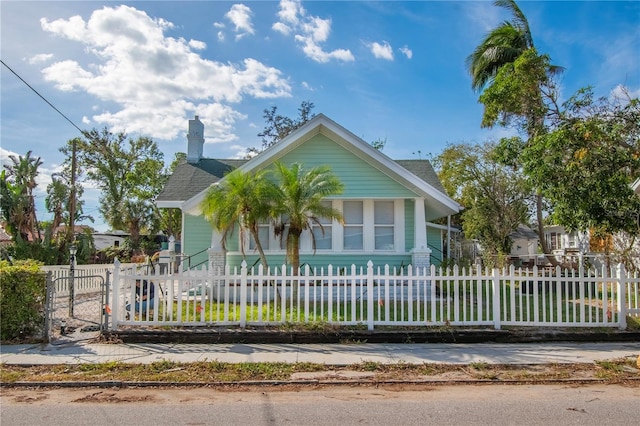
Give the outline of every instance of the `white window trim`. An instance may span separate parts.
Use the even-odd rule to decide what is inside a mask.
[[[343,245],[344,227],[339,221],[333,220],[331,225],[332,237],[332,249],[317,249],[315,253],[330,254],[380,254],[405,253],[405,206],[404,199],[347,199],[332,200],[332,207],[339,211],[343,211],[343,201],[363,201],[363,250],[345,250]],[[374,201],[394,201],[394,250],[375,250]],[[274,235],[274,224],[270,223],[270,233],[269,250],[265,250],[266,255],[276,255],[286,253],[286,249],[280,249],[279,238]],[[306,230],[301,234],[300,248],[301,254],[309,254],[313,253],[311,234],[311,230]],[[245,245],[247,254],[257,254],[257,250],[249,249],[249,241],[248,236]],[[230,254],[241,253],[237,251]]]

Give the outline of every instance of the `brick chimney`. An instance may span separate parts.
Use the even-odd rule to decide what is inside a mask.
[[[196,115],[194,119],[189,121],[189,127],[187,137],[188,141],[187,154],[187,162],[194,164],[199,162],[203,155],[204,135],[204,124],[200,121],[198,116]]]

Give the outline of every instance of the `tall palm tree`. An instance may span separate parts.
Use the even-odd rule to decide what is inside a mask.
[[[11,164],[7,164],[4,166],[8,173],[8,177],[12,180],[14,185],[21,187],[23,192],[27,199],[26,212],[26,229],[19,230],[23,233],[30,234],[34,239],[37,233],[38,241],[42,240],[36,215],[35,200],[33,194],[33,190],[37,187],[36,178],[39,173],[38,168],[43,164],[40,157],[31,157],[32,151],[28,151],[25,156],[18,156],[10,155]]]
[[[479,92],[492,84],[499,71],[504,67],[512,64],[526,52],[531,51],[537,56],[532,36],[527,19],[514,0],[495,0],[494,4],[511,12],[511,20],[503,22],[487,34],[482,41],[466,59],[467,67],[472,79],[471,87],[474,91]],[[529,141],[533,140],[542,127],[543,117],[536,113],[526,115],[528,137]],[[538,190],[536,196],[536,212],[539,235],[544,236],[543,216],[542,218],[543,204],[542,196]],[[547,71],[550,75],[562,72],[562,67],[549,65]],[[541,247],[544,253],[549,253],[549,248],[544,238],[540,238]],[[541,103],[542,95],[524,101]],[[532,111],[541,111],[540,105],[533,105],[527,110]],[[556,259],[549,257],[550,262],[554,263]]]
[[[237,169],[227,174],[219,183],[211,187],[207,192],[201,204],[204,216],[216,230],[222,233],[222,246],[225,250],[227,238],[233,233],[237,225],[239,225],[242,256],[246,257],[244,244],[246,231],[253,237],[262,263],[265,269],[269,266],[259,237],[259,224],[270,217],[273,187],[265,178],[265,172],[247,173]]]
[[[528,21],[514,0],[496,0],[494,4],[510,11],[513,19],[504,22],[488,33],[482,41],[466,59],[468,70],[472,78],[472,87],[477,93],[493,80],[502,66],[513,62],[525,51],[534,47],[533,39],[529,27]]]
[[[282,234],[288,225],[288,231],[286,235],[286,248],[287,258],[296,275],[300,265],[299,247],[301,234],[305,230],[310,229],[312,225],[316,224],[321,226],[319,218],[342,220],[342,213],[322,203],[324,198],[342,193],[344,187],[328,166],[320,166],[305,170],[300,163],[295,163],[288,167],[280,162],[276,162],[274,171],[277,183],[277,190],[275,194],[273,216],[278,217],[280,221],[275,230]]]

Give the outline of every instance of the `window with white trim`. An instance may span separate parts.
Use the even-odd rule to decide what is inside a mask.
[[[363,250],[363,231],[364,227],[363,216],[363,201],[343,201],[343,208],[344,228],[343,233],[343,246],[344,250]]]
[[[394,212],[395,210],[394,201],[374,201],[374,231],[375,241],[374,250],[394,250],[395,234],[395,216]]]
[[[333,238],[332,237],[333,230],[332,223],[332,219],[320,217],[318,219],[320,225],[314,223],[311,230],[315,241],[315,246],[316,250],[331,250]],[[322,201],[323,206],[330,208],[332,207],[332,201]]]

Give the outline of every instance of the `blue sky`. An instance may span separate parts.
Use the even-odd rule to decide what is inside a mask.
[[[109,127],[113,131],[125,131],[133,138],[143,135],[155,139],[169,164],[177,151],[186,151],[187,120],[197,114],[206,125],[204,156],[222,158],[240,157],[247,147],[261,145],[257,135],[264,127],[263,110],[275,104],[281,114],[294,117],[302,100],[315,103],[314,113],[323,113],[367,141],[386,138],[385,154],[394,159],[422,158],[440,153],[448,143],[484,141],[511,134],[510,129],[480,129],[482,108],[471,88],[464,61],[485,34],[509,16],[490,1],[247,1],[243,2],[209,1],[142,1],[138,2],[50,1],[1,1],[1,59],[81,129]],[[562,97],[567,97],[583,86],[592,86],[597,96],[612,96],[624,85],[635,96],[640,96],[640,1],[526,1],[518,3],[527,17],[539,52],[549,53],[553,63],[566,68],[561,78]],[[9,155],[24,155],[30,150],[43,160],[37,193],[39,219],[51,219],[43,206],[46,186],[64,158],[57,149],[80,133],[2,65],[1,78],[1,135],[0,158],[5,164]],[[85,213],[95,216],[94,229],[107,230],[97,210],[97,192],[88,187],[85,193]]]

